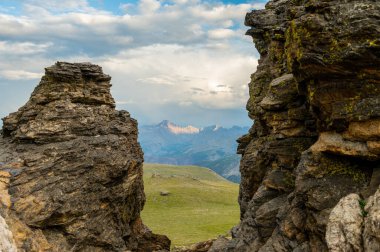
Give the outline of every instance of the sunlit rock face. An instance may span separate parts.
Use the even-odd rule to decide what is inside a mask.
[[[373,227],[379,218],[377,195],[367,198],[375,193],[380,183],[380,37],[380,2],[367,0],[334,1],[316,0],[274,0],[268,2],[265,10],[256,10],[246,15],[245,24],[252,27],[246,33],[251,36],[261,56],[257,70],[252,76],[250,84],[250,97],[246,107],[254,123],[249,134],[240,138],[238,152],[242,154],[241,165],[241,181],[239,201],[241,209],[241,222],[233,231],[233,240],[226,245],[224,251],[327,251],[338,246],[335,239],[325,235],[338,234],[339,228],[325,234],[329,220],[335,221],[344,215],[342,209],[357,211],[347,218],[348,223],[355,222],[347,229],[350,234],[340,239],[349,242],[339,248],[351,248],[356,251],[379,248],[379,234]],[[361,200],[372,203],[368,210],[370,221],[358,213],[359,204]],[[341,202],[330,217],[332,210],[340,200],[350,194],[355,195]],[[357,230],[361,223],[366,223],[365,230]],[[350,236],[360,240],[350,241]],[[337,227],[333,222],[330,227]]]
[[[101,67],[88,63],[69,63],[59,62],[45,69],[45,74],[25,105],[18,110],[3,119],[3,128],[0,140],[0,215],[4,218],[10,233],[9,246],[16,245],[19,251],[149,251],[169,249],[170,241],[164,236],[154,235],[143,225],[139,215],[145,203],[142,175],[143,154],[137,139],[137,123],[128,112],[115,110],[115,104],[110,92],[110,76],[104,74]],[[1,225],[2,230],[6,225]]]

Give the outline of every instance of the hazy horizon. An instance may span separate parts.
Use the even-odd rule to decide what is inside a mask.
[[[258,54],[250,38],[244,35],[247,28],[243,26],[245,14],[253,9],[263,8],[266,1],[215,1],[181,0],[164,1],[152,0],[129,1],[71,0],[62,2],[57,0],[53,1],[32,0],[18,1],[5,0],[0,3],[0,50],[2,61],[0,65],[0,117],[2,118],[26,103],[31,93],[43,75],[44,68],[52,65],[57,61],[80,62],[90,62],[102,66],[105,73],[111,75],[111,92],[116,102],[117,109],[126,109],[142,125],[154,124],[166,119],[181,125],[191,124],[200,127],[217,124],[226,127],[236,126],[251,126],[252,122],[248,117],[245,107],[248,97],[248,84],[250,74],[256,70]]]

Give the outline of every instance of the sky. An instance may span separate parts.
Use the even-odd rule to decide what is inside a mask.
[[[52,65],[57,61],[80,62],[90,62],[102,66],[105,73],[112,76],[112,85],[111,92],[116,102],[117,109],[128,110],[141,125],[160,123],[164,118],[180,125],[192,125],[200,127],[217,124],[228,127],[235,125],[249,126],[253,123],[248,117],[245,107],[248,97],[248,84],[251,74],[256,70],[258,55],[250,37],[243,35],[248,28],[244,26],[244,18],[246,13],[254,9],[263,9],[266,1],[258,0],[251,1],[237,0],[213,1],[191,0],[114,0],[0,0],[0,114],[1,118],[15,111],[29,99],[31,93],[44,73],[44,68]]]

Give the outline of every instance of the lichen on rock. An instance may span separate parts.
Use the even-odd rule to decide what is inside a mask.
[[[223,251],[328,251],[332,237],[325,238],[329,219],[336,220],[339,215],[334,209],[343,209],[347,205],[343,198],[353,193],[364,200],[374,194],[380,183],[379,175],[380,163],[380,122],[380,45],[380,2],[368,0],[335,1],[315,0],[298,1],[290,0],[273,0],[266,3],[266,10],[255,10],[246,15],[245,24],[251,27],[248,32],[261,56],[257,70],[252,76],[249,85],[250,97],[247,104],[250,118],[254,119],[254,123],[248,134],[239,139],[238,151],[242,156],[240,170],[242,176],[239,199],[241,211],[241,223],[233,229],[233,238],[225,247]],[[352,241],[346,245],[354,251],[375,251],[376,245]],[[344,230],[351,233],[346,237],[363,237],[359,225]],[[357,212],[360,205],[355,205]]]
[[[153,234],[141,221],[140,214],[145,202],[142,174],[143,153],[137,139],[137,121],[130,117],[128,111],[115,111],[115,103],[110,93],[110,76],[104,74],[101,67],[88,63],[71,63],[59,62],[45,69],[45,74],[25,105],[18,110],[3,119],[3,128],[0,140],[0,213],[10,228],[19,251],[142,251],[169,250],[170,242],[167,237]]]

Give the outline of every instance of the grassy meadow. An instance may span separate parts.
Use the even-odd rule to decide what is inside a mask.
[[[230,228],[239,223],[239,209],[237,201],[238,193],[238,184],[232,183],[226,180],[209,169],[195,166],[178,166],[154,164],[144,164],[144,180],[145,192],[147,200],[144,209],[141,213],[143,221],[153,232],[166,235],[172,240],[172,246],[178,246],[187,245],[212,238],[227,234]],[[169,192],[168,196],[160,196],[161,192]]]

